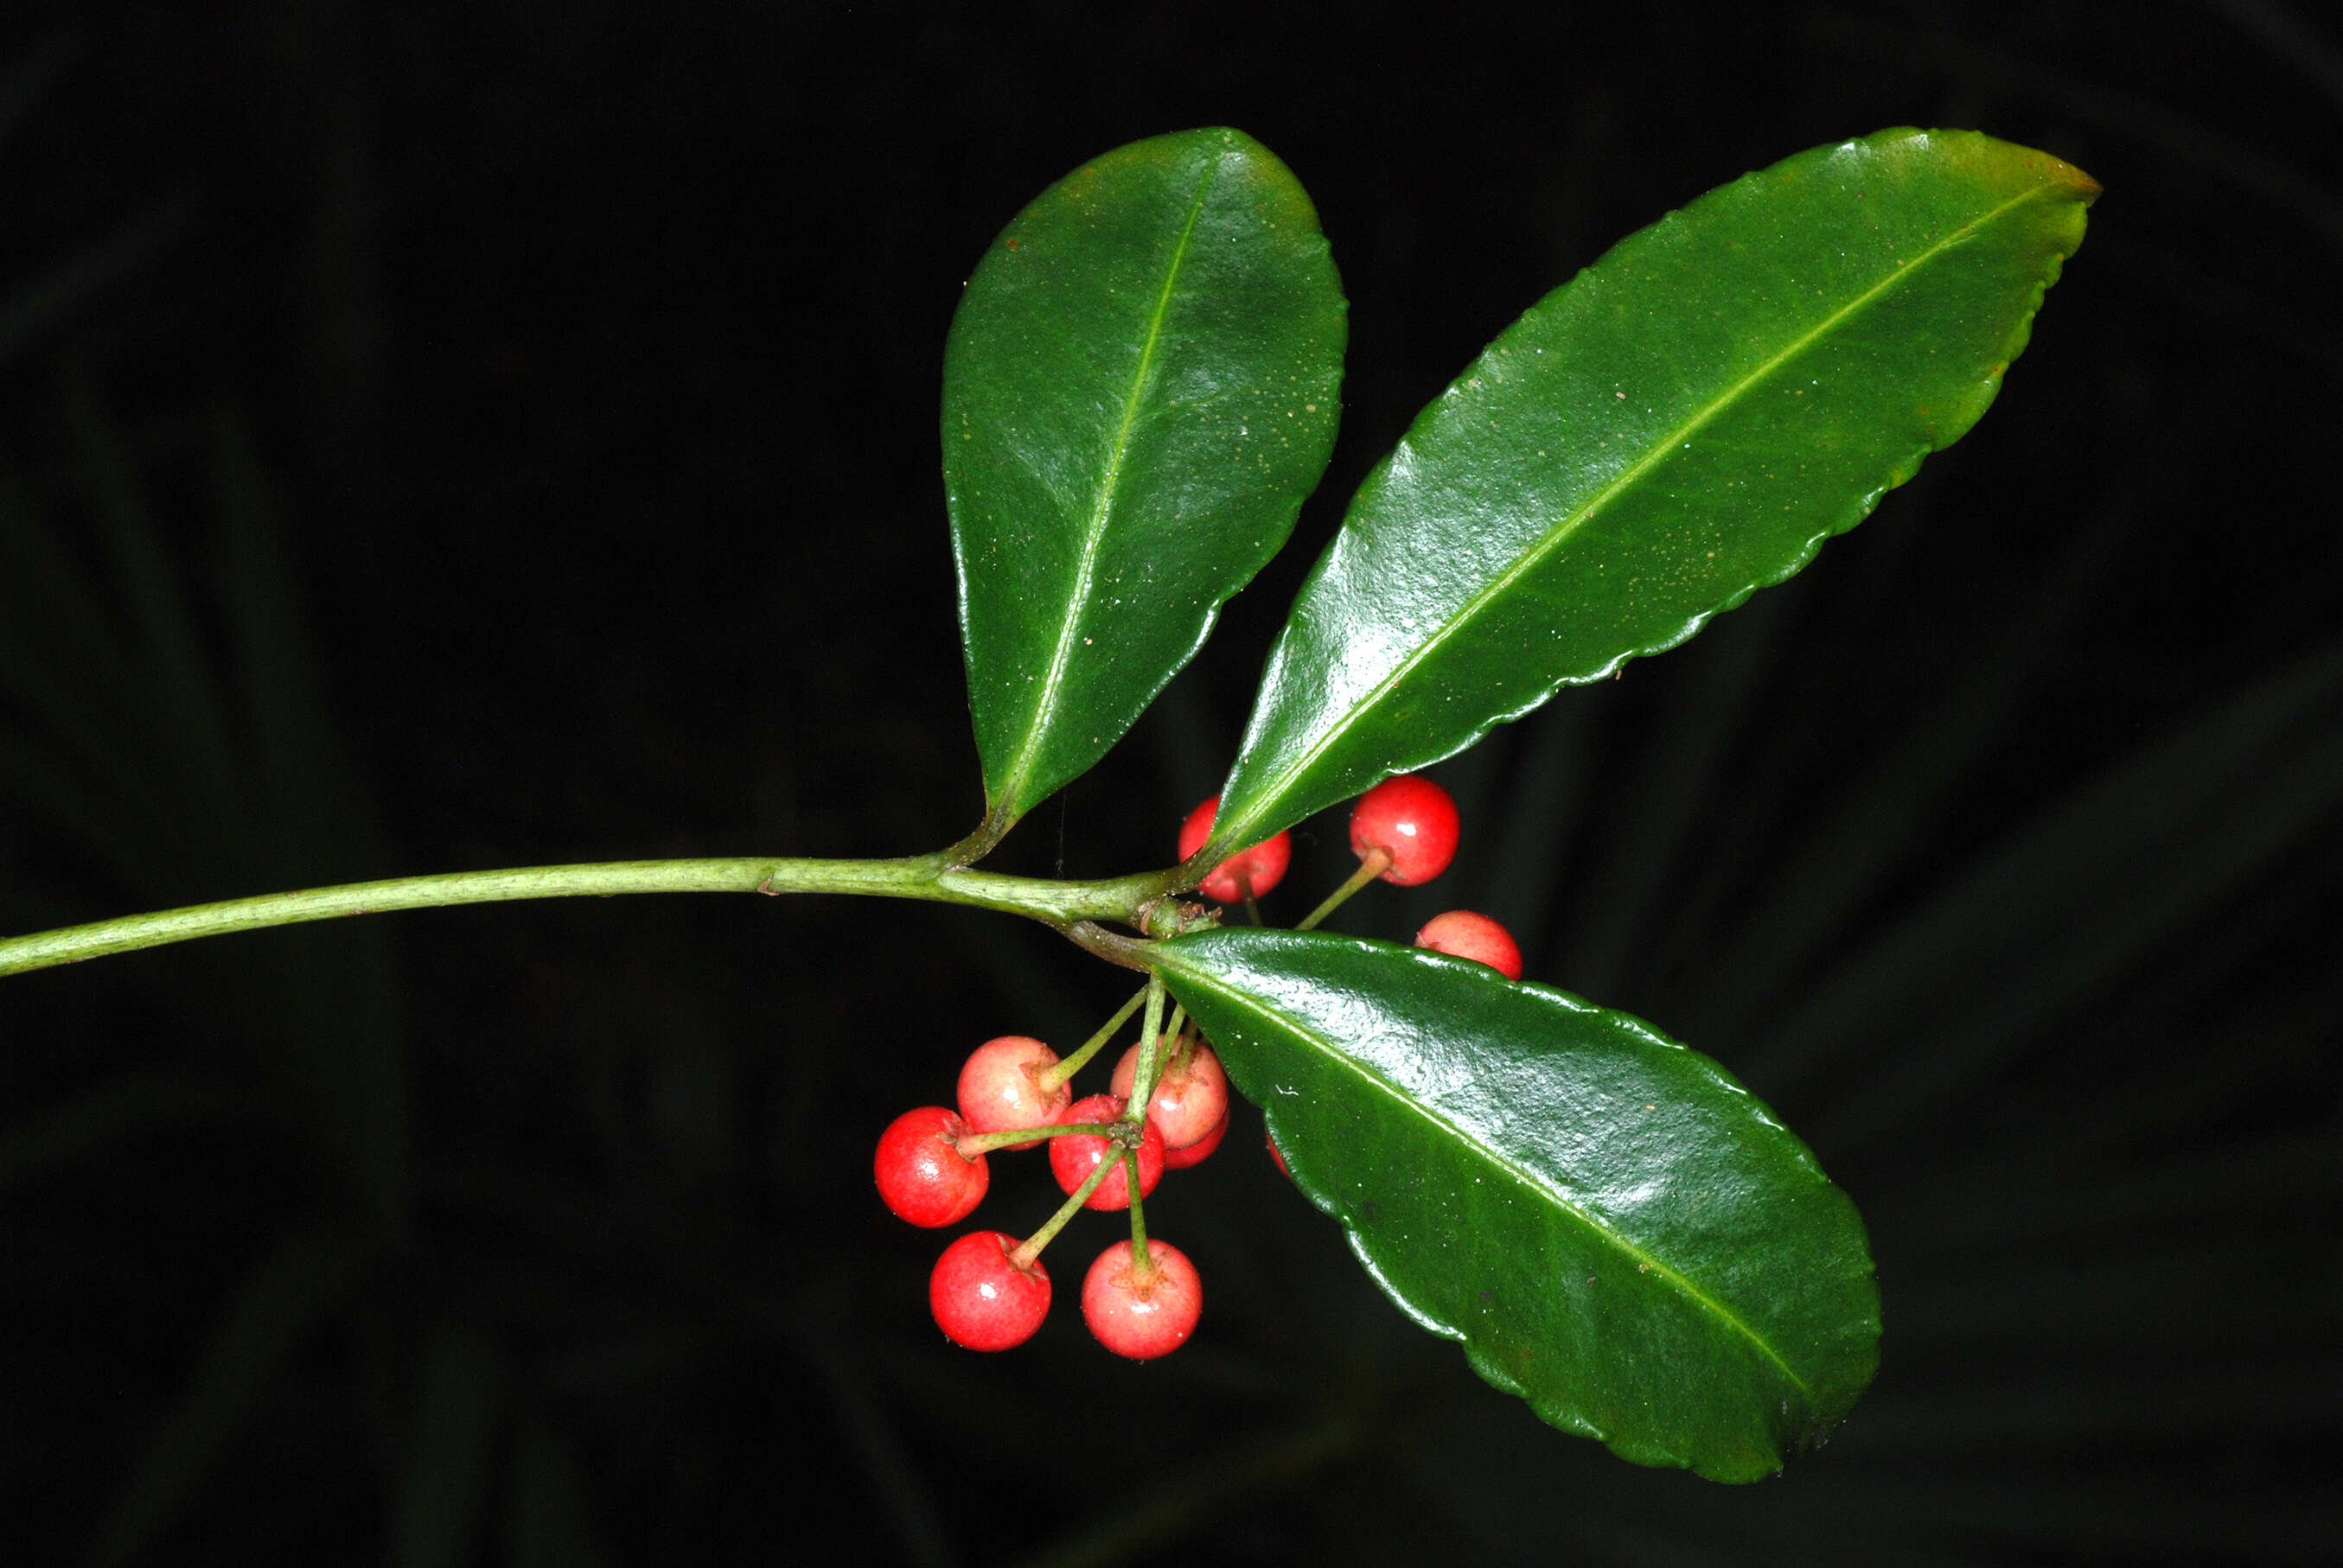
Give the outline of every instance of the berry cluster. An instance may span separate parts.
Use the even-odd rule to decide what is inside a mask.
[[[1048,1144],[1051,1171],[1069,1199],[1057,1214],[1024,1241],[1000,1231],[970,1231],[948,1247],[931,1273],[929,1300],[946,1337],[970,1350],[1005,1351],[1029,1340],[1047,1316],[1052,1287],[1040,1253],[1080,1209],[1130,1211],[1132,1235],[1100,1254],[1083,1280],[1082,1313],[1092,1332],[1111,1352],[1141,1361],[1166,1354],[1186,1342],[1202,1316],[1202,1285],[1195,1267],[1180,1250],[1147,1237],[1142,1207],[1166,1171],[1193,1167],[1218,1149],[1230,1121],[1230,1088],[1218,1057],[1177,1007],[1164,1025],[1159,984],[1136,994],[1081,1048],[1062,1059],[1041,1040],[1013,1035],[990,1040],[971,1052],[959,1073],[955,1108],[920,1107],[898,1117],[880,1136],[873,1169],[881,1199],[896,1215],[927,1229],[954,1225],[976,1210],[989,1189],[988,1154]],[[1459,812],[1443,789],[1418,776],[1388,779],[1361,798],[1352,814],[1351,840],[1360,869],[1296,927],[1310,930],[1371,879],[1413,887],[1439,875],[1453,859],[1459,835]],[[1242,905],[1259,921],[1258,900],[1279,885],[1291,864],[1291,838],[1283,831],[1222,861],[1198,883],[1205,898]],[[1439,914],[1416,935],[1416,945],[1483,963],[1517,980],[1523,971],[1518,948],[1500,923],[1467,910]],[[1122,1053],[1106,1092],[1074,1100],[1070,1082],[1144,1003],[1141,1040]],[[1183,861],[1208,842],[1219,803],[1217,796],[1200,804],[1182,824],[1177,846]],[[1286,1162],[1272,1142],[1269,1151],[1282,1171]]]
[[[960,1237],[941,1256],[930,1279],[930,1306],[946,1336],[971,1350],[1006,1350],[1031,1337],[1048,1312],[1051,1285],[1040,1251],[1078,1209],[1132,1211],[1133,1237],[1101,1254],[1083,1282],[1084,1318],[1107,1348],[1134,1359],[1153,1359],[1184,1343],[1201,1316],[1202,1288],[1194,1267],[1176,1247],[1145,1239],[1141,1206],[1168,1170],[1191,1167],[1212,1152],[1225,1133],[1230,1109],[1226,1078],[1213,1051],[1177,1017],[1126,1051],[1113,1072],[1111,1091],[1073,1101],[1069,1082],[1151,993],[1143,990],[1081,1050],[1063,1060],[1040,1040],[1011,1035],[986,1041],[969,1056],[958,1080],[957,1110],[925,1106],[899,1116],[880,1137],[873,1169],[881,1198],[899,1217],[930,1229],[954,1224],[974,1211],[989,1189],[988,1154],[1049,1144],[1050,1169],[1070,1199],[1057,1217],[1023,1242],[1002,1231],[982,1231]],[[1154,1081],[1141,1116],[1131,1110],[1142,1071]]]

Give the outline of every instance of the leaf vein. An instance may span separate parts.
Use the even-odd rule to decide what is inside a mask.
[[[1228,1000],[1273,1024],[1291,1029],[1317,1046],[1322,1055],[1350,1070],[1360,1080],[1469,1147],[1486,1161],[1634,1261],[1642,1262],[1745,1339],[1777,1368],[1812,1404],[1818,1402],[1814,1390],[1767,1340],[1727,1305],[1708,1293],[1663,1259],[1652,1254],[1573,1201],[1534,1172],[1503,1155],[1447,1118],[1317,1035],[1296,1026],[1296,1020],[1272,1010],[1247,996],[1212,983],[1211,979],[1192,969],[1184,972]],[[1470,1339],[1464,1329],[1457,1328],[1459,1337]]]
[[[1140,406],[1151,373],[1177,281],[1225,149],[1216,149],[1207,162],[1165,272],[1127,396],[1091,516],[1086,527],[1069,605],[1023,746],[1002,783],[1001,797],[1003,802],[1014,802],[1037,762],[1041,743],[1060,703],[1077,637],[1095,580],[1097,566]]]
[[[1457,609],[1316,741],[1278,775],[1274,789],[1252,792],[1262,805],[1235,821],[1224,820],[1217,838],[1232,842],[1250,836],[1271,805],[1284,799],[1294,781],[1378,706],[1399,682],[1473,620],[1488,602],[1510,588],[1566,542],[1626,487],[1640,479],[1750,390],[1827,332],[1947,250],[2043,192],[2064,188],[2055,180],[2036,185],[1949,233],[1795,338],[1658,441],[1504,571]]]

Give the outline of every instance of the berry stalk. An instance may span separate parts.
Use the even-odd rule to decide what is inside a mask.
[[[1118,1160],[1105,1160],[1101,1161],[1081,1185],[1072,1191],[1059,1211],[1010,1255],[1011,1262],[1021,1269],[1031,1269],[1042,1251],[1120,1164]],[[1135,1185],[1131,1189],[1135,1200],[1137,1190]]]
[[[965,1158],[1057,1137],[1075,1135],[1105,1136],[1112,1134],[1113,1125],[1109,1123],[1082,1123],[1069,1125],[1051,1125],[964,1136],[954,1142],[954,1148]]]
[[[1386,849],[1374,848],[1363,856],[1359,869],[1295,927],[1295,930],[1308,930],[1314,928],[1370,882],[1382,876],[1392,865],[1392,856]]]
[[[1184,1008],[1176,1008],[1167,1031],[1172,1036],[1172,1046],[1162,1070],[1162,1075],[1183,1071],[1192,1057],[1201,1035],[1191,1034],[1183,1019]]]
[[[1127,1164],[1131,1202],[1129,1208],[1131,1217],[1132,1272],[1135,1281],[1143,1285],[1153,1271],[1153,1261],[1149,1248],[1141,1202],[1139,1170],[1136,1151],[1125,1150],[1122,1156]]]
[[[1180,1060],[1184,1043],[1186,1019],[1184,1005],[1175,1002],[1169,1020],[1165,1025],[1161,1035],[1172,1043],[1165,1050],[1159,1070],[1159,1081],[1163,1072],[1170,1070]]]
[[[1135,1125],[1143,1125],[1161,1067],[1161,1029],[1165,991],[1161,975],[1151,970],[1146,994],[1147,1008],[1141,1032],[1140,1053],[1124,1119]]]
[[[1051,1068],[1039,1075],[1036,1081],[1044,1091],[1053,1091],[1067,1082],[1101,1050],[1112,1036],[1148,997],[1147,988],[1142,987],[1131,997],[1103,1026],[1081,1047]]]

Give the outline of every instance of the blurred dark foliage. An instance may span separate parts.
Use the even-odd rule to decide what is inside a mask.
[[[1725,1060],[1811,1141],[1869,1218],[1886,1303],[1884,1371],[1835,1442],[1746,1490],[1635,1469],[1541,1425],[1391,1308],[1242,1130],[1150,1211],[1204,1267],[1212,1305],[1193,1347],[1146,1369],[1111,1362],[1062,1303],[1036,1347],[987,1361],[942,1344],[922,1298],[936,1239],[890,1221],[869,1187],[871,1138],[992,1032],[1079,1040],[1124,982],[1043,931],[969,911],[813,900],[646,900],[476,909],[248,936],[0,981],[0,1556],[10,1562],[728,1563],[2314,1563],[2343,1543],[2343,649],[2332,462],[2343,420],[2343,23],[2310,0],[1855,5],[27,5],[0,35],[0,930],[369,874],[674,853],[905,853],[950,842],[980,813],[934,451],[940,349],[961,277],[1016,207],[1088,155],[1158,130],[1229,122],[1276,148],[1315,194],[1353,306],[1345,429],[1324,493],[1195,665],[1104,766],[1022,826],[999,863],[1084,876],[1163,863],[1179,818],[1225,768],[1270,635],[1361,473],[1485,338],[1611,242],[1707,187],[1810,145],[1895,124],[1973,126],[2070,157],[2108,189],[1996,410],[1863,528],[1682,650],[1571,694],[1443,769],[1472,828],[1447,885],[1361,899],[1351,928],[1401,938],[1437,907],[1485,907],[1523,935],[1532,975],[1630,1009]],[[1055,1197],[1036,1161],[999,1162],[990,1212],[1023,1228]],[[1288,920],[1343,869],[1339,827],[1305,827]],[[1061,1277],[1111,1233],[1076,1227]]]

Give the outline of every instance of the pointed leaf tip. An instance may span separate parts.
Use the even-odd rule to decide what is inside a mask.
[[[2096,182],[2055,157],[1972,133],[1899,129],[1809,151],[1712,192],[1626,240],[1523,315],[1426,410],[1354,496],[1342,528],[1305,585],[1271,658],[1207,857],[1260,839],[1390,775],[1430,766],[1574,684],[1687,639],[1712,617],[1792,574],[1982,415],[2025,344],[2036,307],[2080,239]]]
[[[1151,950],[1169,987],[1210,1036],[1233,1082],[1264,1109],[1277,1146],[1306,1193],[1339,1219],[1380,1285],[1421,1325],[1462,1342],[1475,1371],[1562,1429],[1596,1437],[1637,1463],[1685,1466],[1715,1480],[1753,1481],[1830,1432],[1875,1371],[1879,1308],[1862,1221],[1804,1146],[1719,1066],[1628,1018],[1447,956],[1332,935],[1244,928],[1181,938]]]

